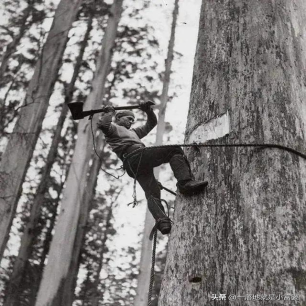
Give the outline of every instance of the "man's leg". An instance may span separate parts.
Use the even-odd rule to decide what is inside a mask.
[[[137,176],[137,180],[141,186],[145,193],[147,200],[148,204],[148,208],[157,223],[157,228],[163,233],[161,234],[166,234],[170,233],[171,229],[171,225],[170,220],[167,216],[164,209],[163,205],[161,204],[160,193],[160,188],[157,181],[154,176],[153,170],[147,172]]]
[[[188,160],[185,157],[182,149],[178,145],[173,147],[165,147],[148,149],[143,151],[141,161],[140,159],[139,169],[151,168],[156,167],[164,163],[170,163],[170,165],[175,177],[178,181],[177,185],[179,190],[182,194],[195,194],[203,190],[207,186],[208,182],[206,181],[197,181],[193,180]]]
[[[170,161],[170,165],[177,180],[178,181],[177,186],[179,190],[182,194],[189,195],[196,194],[204,190],[204,188],[208,185],[208,181],[197,181],[192,178],[192,176],[190,168],[189,163],[185,156],[177,154],[172,157]]]

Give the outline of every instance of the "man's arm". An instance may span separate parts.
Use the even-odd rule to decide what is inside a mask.
[[[102,130],[102,132],[106,135],[111,133],[112,129],[112,124],[111,126],[112,120],[112,118],[115,113],[115,112],[114,108],[110,106],[105,106],[107,107],[104,107],[105,112],[102,113],[97,124],[98,129]]]
[[[134,129],[140,139],[146,136],[157,124],[157,118],[152,108],[152,106],[151,102],[146,102],[141,104],[140,105],[140,109],[146,112],[147,116],[147,121],[145,125],[139,127]]]

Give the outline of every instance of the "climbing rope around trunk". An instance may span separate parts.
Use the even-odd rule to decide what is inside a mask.
[[[157,148],[170,147],[202,147],[210,147],[208,148],[215,147],[253,147],[272,148],[276,148],[289,152],[298,156],[306,160],[306,153],[303,153],[295,149],[282,145],[269,143],[265,144],[255,144],[257,143],[251,144],[246,143],[228,144],[214,144],[196,143],[193,143],[189,144],[177,144],[163,145],[146,147],[137,149],[134,151],[130,153],[125,156],[125,160],[126,160],[135,154],[142,151],[149,150]]]
[[[252,147],[271,148],[275,148],[286,151],[290,153],[294,154],[306,160],[306,154],[299,151],[295,149],[285,146],[277,144],[269,144],[271,143],[263,144],[255,144],[257,143],[251,144],[244,143],[232,144],[216,144],[194,143],[189,144],[176,144],[164,145],[145,147],[140,148],[125,155],[123,161],[123,169],[127,168],[125,167],[127,162],[130,168],[133,173],[134,178],[133,197],[133,201],[127,205],[133,204],[134,208],[138,203],[136,195],[136,179],[141,161],[142,157],[144,151],[158,148],[171,147],[193,147],[197,148],[202,147],[210,147],[208,148],[216,147]],[[137,168],[136,173],[133,172],[128,159],[138,153],[141,153],[140,159],[139,159]],[[165,189],[167,191],[175,195],[175,193],[164,187],[160,185],[161,189]]]
[[[306,160],[306,154],[292,148],[281,145],[275,144],[240,144],[242,143],[234,144],[211,144],[195,143],[190,144],[163,145],[158,146],[146,147],[138,149],[128,154],[124,158],[124,163],[129,161],[128,159],[135,154],[141,152],[141,157],[139,161],[136,173],[133,173],[134,176],[134,186],[136,182],[136,178],[143,152],[150,149],[168,147],[177,147],[175,146],[184,147],[193,147],[197,148],[202,147],[252,147],[273,148],[277,148],[288,152],[296,155]],[[151,235],[153,234],[152,260],[150,276],[150,280],[148,296],[148,306],[152,306],[152,297],[154,282],[154,275],[156,254],[157,234],[157,225],[152,230]],[[175,194],[175,193],[169,190],[160,184],[160,188]],[[134,188],[134,206],[137,202],[136,197],[135,187]]]

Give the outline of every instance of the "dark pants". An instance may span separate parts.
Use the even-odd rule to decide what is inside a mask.
[[[126,170],[129,176],[136,178],[144,191],[148,202],[148,207],[153,216],[156,220],[165,216],[164,210],[162,204],[160,203],[160,188],[154,175],[153,168],[159,166],[164,163],[169,163],[176,179],[180,181],[190,180],[192,178],[188,162],[184,155],[183,150],[178,146],[174,147],[169,147],[155,148],[143,150],[140,151],[131,156],[125,163]],[[159,200],[159,201],[152,201],[152,197]],[[155,202],[159,202],[158,207],[157,208]]]

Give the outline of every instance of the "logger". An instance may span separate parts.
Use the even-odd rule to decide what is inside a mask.
[[[123,162],[125,170],[127,171],[128,175],[138,181],[145,193],[149,210],[156,222],[155,227],[163,234],[169,234],[171,230],[171,221],[164,209],[161,198],[161,185],[155,178],[153,169],[165,163],[169,163],[176,179],[179,192],[185,195],[193,195],[203,191],[208,184],[208,181],[200,181],[194,180],[191,172],[189,163],[180,146],[162,147],[151,148],[151,150],[147,150],[141,139],[148,135],[151,130],[157,125],[157,118],[153,110],[155,103],[151,101],[147,101],[134,106],[123,106],[119,107],[105,106],[100,109],[83,111],[83,103],[79,102],[69,103],[68,106],[74,120],[82,119],[87,116],[91,116],[97,113],[102,113],[96,127],[103,132],[106,141],[117,155]],[[147,122],[142,126],[131,128],[135,120],[133,109],[139,109],[143,111],[147,114]]]

